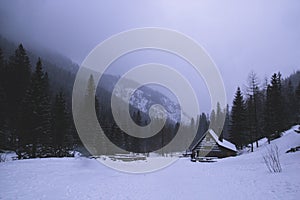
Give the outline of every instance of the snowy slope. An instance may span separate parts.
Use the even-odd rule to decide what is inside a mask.
[[[276,144],[279,148],[280,152],[280,156],[283,172],[276,174],[269,173],[262,160],[262,154],[265,152],[267,145],[265,140],[260,141],[261,148],[255,149],[255,153],[246,153],[236,157],[226,158],[213,163],[194,163],[185,158],[180,159],[172,165],[156,172],[145,174],[128,174],[116,171],[106,167],[94,159],[78,158],[61,158],[25,160],[0,163],[0,199],[120,199],[252,199],[298,199],[300,195],[300,152],[290,153],[287,154],[284,152],[293,147],[300,146],[300,134],[295,133],[292,129],[284,133],[283,137],[273,141],[272,144]]]

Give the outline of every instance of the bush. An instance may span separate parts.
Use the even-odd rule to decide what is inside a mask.
[[[266,165],[268,169],[271,173],[278,173],[282,171],[282,170],[279,158],[279,151],[277,145],[272,145],[271,147],[267,148],[267,150],[263,156],[264,162]]]
[[[0,162],[5,162],[6,160],[6,154],[4,153],[0,153]]]

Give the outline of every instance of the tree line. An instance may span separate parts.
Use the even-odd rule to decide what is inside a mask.
[[[78,137],[77,132],[75,128],[71,111],[71,105],[67,103],[66,98],[71,99],[65,95],[71,93],[62,89],[58,90],[52,85],[54,77],[50,77],[43,67],[43,61],[39,58],[33,66],[25,49],[21,43],[16,49],[12,55],[5,59],[0,48],[0,149],[7,149],[15,151],[19,159],[43,157],[58,157],[73,156],[74,150],[78,147],[85,153],[89,154]],[[109,145],[112,145],[105,136],[100,138],[101,142],[95,143],[95,133],[99,131],[95,125],[91,124],[91,109],[95,109],[97,117],[104,131],[117,143],[123,148],[130,147],[132,152],[149,153],[148,147],[153,147],[160,149],[157,153],[164,155],[173,151],[174,149],[160,148],[175,135],[180,123],[178,123],[168,120],[161,131],[161,136],[158,141],[147,142],[132,138],[127,137],[114,120],[112,114],[107,108],[109,107],[111,94],[103,88],[96,88],[93,76],[90,74],[82,103],[82,108],[79,113],[85,120],[84,131],[91,136],[87,142],[90,142],[95,149],[94,153],[101,155],[105,155],[124,152],[120,149],[117,151]],[[149,116],[133,106],[131,106],[130,113],[133,120],[140,126],[144,126],[150,122]],[[187,145],[187,141],[179,141],[177,145],[183,147]],[[158,124],[162,123],[162,119],[156,118],[153,123]],[[188,124],[182,125],[187,131],[192,127]],[[95,101],[95,108],[90,107],[93,98]],[[123,108],[119,108],[121,114]],[[92,95],[96,92],[96,96]]]
[[[107,90],[96,88],[92,74],[90,75],[82,104],[83,108],[80,114],[86,121],[86,133],[97,133],[96,126],[90,125],[90,104],[94,99],[96,114],[99,122],[104,131],[109,134],[109,138],[125,150],[128,146],[134,152],[146,153],[149,146],[160,149],[157,153],[164,155],[186,148],[189,144],[189,134],[186,141],[176,141],[177,149],[171,149],[165,148],[166,142],[173,138],[180,125],[188,133],[196,131],[196,136],[190,147],[194,146],[207,130],[210,125],[219,135],[220,140],[226,139],[232,142],[240,149],[250,144],[252,151],[254,143],[258,148],[258,140],[266,136],[269,142],[275,138],[280,137],[280,133],[294,124],[299,123],[300,105],[300,81],[296,87],[289,79],[283,80],[280,73],[274,73],[269,81],[263,86],[259,83],[257,75],[253,72],[249,76],[244,95],[238,86],[230,111],[229,106],[222,108],[219,103],[209,115],[204,113],[184,124],[175,121],[167,120],[165,125],[161,131],[161,135],[156,142],[147,142],[126,136],[116,123],[109,108],[111,95]],[[9,58],[5,59],[0,48],[0,149],[10,149],[15,151],[20,159],[24,158],[73,156],[74,149],[78,146],[83,146],[77,134],[72,117],[71,106],[66,99],[71,99],[65,95],[71,92],[52,87],[51,80],[56,77],[50,77],[43,67],[43,61],[39,58],[33,67],[24,47],[20,44]],[[131,117],[139,126],[146,126],[150,121],[149,116],[131,105],[130,110]],[[99,155],[119,153],[111,150],[107,137],[100,137],[101,143],[94,144],[95,150]],[[153,123],[162,124],[162,119],[156,118]],[[220,126],[219,121],[225,118],[224,126]],[[91,138],[88,142],[95,143],[96,138]],[[119,108],[121,114],[123,108]]]
[[[243,95],[240,87],[238,87],[234,98],[230,116],[229,133],[228,139],[231,141],[240,149],[250,144],[252,152],[253,150],[253,142],[258,148],[258,140],[264,137],[268,138],[268,144],[273,139],[280,137],[282,132],[288,129],[293,125],[300,123],[300,80],[295,88],[290,79],[283,80],[280,72],[275,73],[271,76],[270,81],[266,80],[264,87],[260,86],[257,75],[253,72],[251,72],[248,79],[248,84],[245,92]]]

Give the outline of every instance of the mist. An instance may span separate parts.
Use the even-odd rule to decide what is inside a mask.
[[[257,0],[244,2],[233,0],[224,2],[214,1],[142,1],[134,0],[118,1],[114,0],[110,1],[88,1],[72,0],[54,1],[50,0],[40,1],[5,0],[0,2],[0,35],[16,42],[21,42],[29,46],[37,46],[50,49],[68,57],[79,65],[92,49],[101,42],[113,35],[129,29],[145,27],[159,27],[173,29],[183,33],[194,39],[203,46],[219,68],[224,81],[229,105],[238,86],[244,87],[249,72],[253,71],[257,73],[262,83],[265,77],[269,78],[272,73],[280,71],[284,77],[299,69],[300,63],[300,34],[299,13],[300,1],[263,1]],[[140,62],[145,60],[138,58]]]

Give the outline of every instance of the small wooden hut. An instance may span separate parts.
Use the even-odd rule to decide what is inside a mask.
[[[192,149],[192,151],[196,158],[203,157],[213,157],[222,158],[230,156],[236,156],[237,152],[235,145],[224,139],[220,141],[216,133],[211,129],[209,129],[200,139]]]

